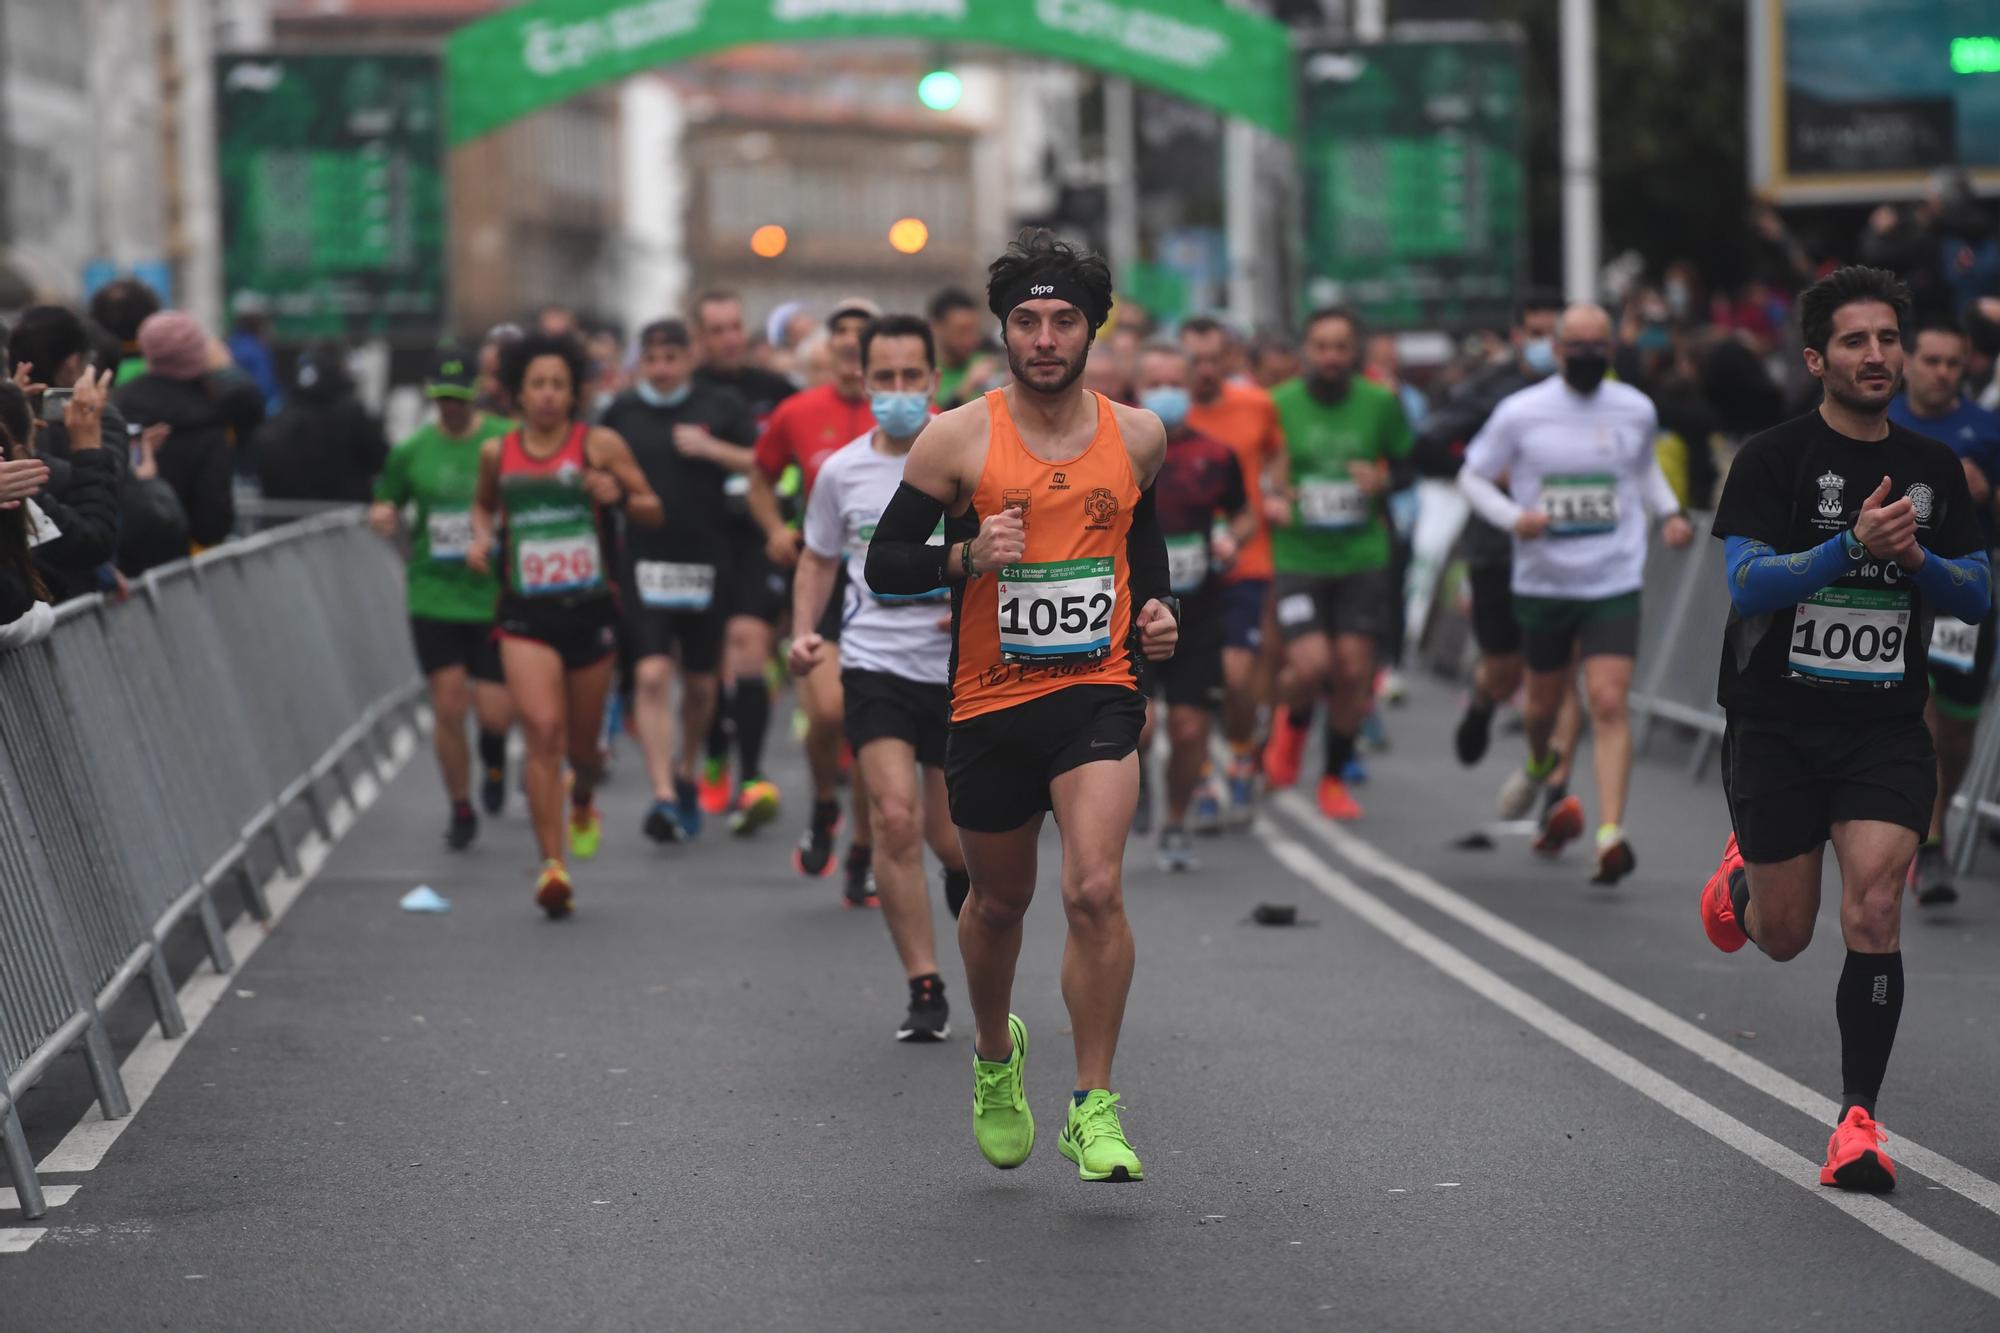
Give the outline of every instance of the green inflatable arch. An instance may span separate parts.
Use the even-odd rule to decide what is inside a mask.
[[[652,68],[744,45],[865,37],[887,37],[999,47],[1095,68],[1207,105],[1282,135],[1291,133],[1294,118],[1293,67],[1288,30],[1270,19],[1225,7],[1221,0],[532,0],[463,27],[447,39],[445,59],[449,136],[458,145],[584,90]]]

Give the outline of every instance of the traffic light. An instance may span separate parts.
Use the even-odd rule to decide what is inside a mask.
[[[919,100],[926,108],[940,112],[947,112],[957,108],[963,93],[962,81],[957,73],[947,68],[938,68],[924,75],[918,84],[917,93]]]

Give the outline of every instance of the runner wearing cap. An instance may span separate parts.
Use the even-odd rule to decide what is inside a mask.
[[[551,919],[571,912],[574,894],[564,858],[563,761],[567,753],[572,781],[567,845],[582,860],[597,855],[602,825],[593,797],[602,772],[599,737],[615,646],[616,613],[604,553],[604,511],[622,506],[629,520],[652,527],[662,522],[662,507],[624,441],[613,431],[579,421],[587,362],[581,345],[569,336],[534,334],[508,346],[502,356],[501,385],[520,411],[521,425],[482,445],[467,564],[477,574],[498,570],[501,591],[496,614],[503,670],[527,746],[524,780],[543,864],[534,897]]]
[[[875,424],[861,364],[860,333],[881,311],[867,298],[852,297],[836,302],[825,323],[835,371],[834,380],[790,397],[775,411],[757,445],[758,468],[774,483],[795,470],[800,497],[807,500],[822,464],[847,443],[873,430]],[[813,672],[799,682],[799,695],[807,717],[806,752],[814,788],[814,802],[807,830],[795,850],[794,863],[801,874],[815,878],[831,872],[840,812],[838,798],[844,718],[838,646],[846,590],[844,570],[817,627],[793,625],[795,635],[814,627],[829,647]],[[855,816],[843,891],[850,906],[870,905],[874,897],[870,882],[871,843],[864,781],[853,782]],[[796,562],[797,534],[781,528],[767,531],[774,555],[780,554],[787,568]]]
[[[785,580],[772,563],[766,533],[749,510],[750,476],[733,475],[725,487],[726,562],[729,573],[721,594],[725,615],[725,637],[721,676],[721,699],[707,737],[706,758],[699,784],[701,809],[716,816],[733,810],[732,831],[747,834],[778,815],[780,793],[761,773],[761,757],[771,711],[767,671],[772,657],[776,625],[786,610]],[[742,299],[733,291],[711,288],[693,301],[691,322],[701,363],[694,373],[697,384],[734,391],[747,402],[760,432],[777,406],[798,388],[785,376],[751,362]],[[732,783],[729,755],[732,743],[738,752],[738,788]]]
[[[1085,391],[1080,382],[1092,341],[1110,311],[1112,278],[1104,259],[1030,229],[989,267],[988,304],[1002,326],[1013,383],[938,417],[921,434],[870,546],[864,576],[873,591],[916,596],[943,585],[953,588],[952,720],[947,742],[947,795],[972,882],[958,928],[975,1028],[974,1136],[985,1159],[1002,1169],[1021,1165],[1034,1145],[1034,1124],[1024,1096],[1025,1024],[1008,1012],[1026,911],[1036,888],[1039,836],[1045,813],[1054,811],[1062,843],[1061,889],[1069,927],[1061,978],[1075,1045],[1076,1075],[1058,1148],[1087,1181],[1138,1181],[1142,1168],[1122,1129],[1111,1071],[1134,965],[1134,945],[1123,907],[1121,866],[1138,794],[1136,747],[1145,712],[1134,660],[1171,657],[1179,633],[1152,487],[1166,452],[1165,430],[1155,415]],[[946,546],[929,544],[941,518],[946,520]]]
[[[429,684],[434,720],[434,747],[452,811],[445,841],[455,850],[467,848],[477,834],[477,819],[470,800],[471,777],[465,725],[469,704],[478,721],[482,804],[490,816],[504,805],[506,735],[512,715],[493,631],[499,584],[491,574],[467,567],[473,508],[482,446],[506,431],[508,423],[479,411],[474,402],[479,377],[470,355],[454,345],[439,348],[425,382],[425,395],[436,405],[437,419],[419,429],[393,449],[376,484],[369,522],[386,539],[397,535],[404,507],[412,506],[407,573],[409,615],[418,663]]]

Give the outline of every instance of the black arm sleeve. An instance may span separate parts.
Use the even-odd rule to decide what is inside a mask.
[[[1134,623],[1138,612],[1149,600],[1164,599],[1170,595],[1171,585],[1163,534],[1158,518],[1153,487],[1148,487],[1142,493],[1128,532],[1128,581],[1133,601]]]
[[[944,513],[944,504],[919,489],[903,481],[878,522],[867,552],[864,573],[869,588],[877,593],[893,595],[919,595],[946,585],[945,563],[954,547],[927,544]]]

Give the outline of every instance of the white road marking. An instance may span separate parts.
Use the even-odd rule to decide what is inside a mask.
[[[17,1227],[13,1228],[0,1228],[0,1254],[22,1253],[29,1249],[46,1234],[47,1229],[39,1227]]]
[[[1382,879],[1528,961],[1627,1018],[1829,1128],[1839,1116],[1838,1103],[1676,1015],[1569,954],[1509,922],[1415,868],[1402,863],[1356,835],[1327,821],[1297,793],[1285,792],[1274,798],[1281,808],[1354,868]],[[2000,1213],[2000,1184],[1898,1133],[1890,1141],[1894,1161],[1932,1179],[1991,1212]],[[1693,896],[1689,895],[1689,930],[1696,930]]]
[[[46,1205],[51,1209],[63,1206],[70,1202],[80,1186],[72,1184],[44,1184],[42,1188]],[[13,1187],[0,1188],[0,1211],[19,1211],[20,1204],[17,1192]]]
[[[2000,1265],[1932,1230],[1878,1198],[1819,1187],[1817,1165],[1747,1125],[1563,1015],[1408,918],[1331,867],[1268,820],[1259,819],[1256,829],[1272,854],[1292,872],[1336,903],[1437,969],[1649,1099],[1916,1255],[1990,1296],[2000,1299]]]
[[[229,988],[234,974],[216,974],[204,961],[180,988],[179,998],[187,1030],[183,1036],[169,1040],[154,1025],[119,1067],[132,1112],[122,1119],[106,1121],[95,1104],[37,1168],[43,1174],[93,1171],[132,1122],[172,1065]],[[270,922],[259,922],[245,914],[227,931],[226,940],[239,973],[323,866],[332,845],[313,832],[302,840],[296,852],[301,873],[296,877],[278,873],[266,883],[265,892],[270,911]],[[363,779],[354,783],[359,809],[350,809],[344,800],[336,801],[327,817],[336,841],[358,821],[360,815],[381,794],[382,786]],[[403,744],[400,730],[393,746],[398,771],[416,751],[415,743]]]

